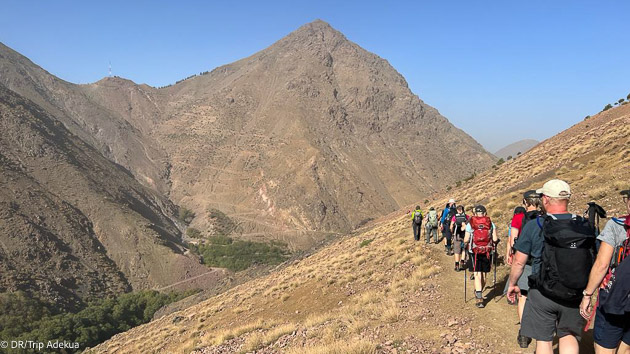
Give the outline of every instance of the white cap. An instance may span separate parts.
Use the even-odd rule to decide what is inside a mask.
[[[455,199],[449,199],[448,203],[455,203],[456,202]]]
[[[569,184],[564,181],[558,179],[554,179],[545,183],[541,189],[537,189],[536,193],[542,194],[554,198],[560,198],[567,199],[571,197],[571,192]]]

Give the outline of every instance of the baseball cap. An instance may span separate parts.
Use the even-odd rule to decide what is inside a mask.
[[[569,184],[564,181],[558,179],[554,179],[546,182],[541,189],[537,189],[536,193],[542,194],[554,198],[560,198],[567,199],[571,197],[571,192]]]
[[[449,199],[448,203],[455,203],[456,202],[455,199],[451,199],[453,198]]]
[[[535,198],[540,197],[540,194],[535,190],[528,190],[523,194],[523,198],[527,199],[528,198]]]
[[[477,213],[486,213],[486,209],[485,206],[481,205],[477,205],[476,207],[475,205],[474,211]]]
[[[622,195],[624,195],[630,197],[630,189],[626,190],[623,190],[619,193]]]

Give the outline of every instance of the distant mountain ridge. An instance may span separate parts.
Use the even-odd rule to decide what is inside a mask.
[[[498,150],[494,155],[500,158],[506,159],[510,156],[515,157],[520,154],[522,154],[526,152],[541,142],[533,139],[525,139],[513,143],[506,146]]]

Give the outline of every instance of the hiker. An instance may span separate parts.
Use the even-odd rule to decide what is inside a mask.
[[[509,280],[508,297],[513,303],[522,292],[517,283],[528,259],[532,257],[532,274],[529,278],[529,290],[523,313],[519,337],[523,336],[536,339],[536,353],[553,353],[553,341],[554,333],[559,339],[559,352],[564,353],[579,353],[579,341],[585,321],[579,314],[579,306],[592,264],[595,244],[595,231],[588,221],[567,211],[571,195],[570,185],[561,180],[555,179],[547,182],[535,192],[541,194],[542,209],[546,214],[526,223],[514,246],[515,250]]]
[[[414,240],[419,242],[421,233],[422,227],[423,215],[420,206],[416,206],[415,210],[411,213],[412,224]]]
[[[476,305],[479,309],[485,307],[484,300],[482,295],[485,284],[485,276],[491,269],[491,264],[495,245],[498,241],[495,225],[487,215],[486,208],[482,205],[477,205],[474,209],[474,215],[469,218],[469,222],[466,224],[464,242],[468,250],[468,267],[469,271],[473,272],[475,289]]]
[[[450,199],[447,204],[440,217],[440,221],[439,228],[443,233],[445,248],[445,253],[448,255],[452,255],[451,243],[452,241],[452,236],[450,228],[450,223],[452,218],[456,212],[456,205],[454,199]]]
[[[628,297],[630,286],[628,279],[630,275],[630,216],[630,189],[621,191],[622,199],[626,208],[627,215],[618,219],[614,218],[608,221],[601,234],[597,237],[601,242],[595,263],[592,268],[580,307],[580,312],[585,319],[589,320],[592,312],[591,301],[595,292],[599,287],[598,304],[595,315],[595,323],[593,333],[596,353],[630,353],[630,301]],[[615,296],[616,291],[621,291],[621,297]],[[622,298],[625,294],[625,304]]]
[[[464,239],[465,235],[465,229],[469,219],[469,215],[465,214],[465,207],[460,205],[456,207],[456,214],[452,217],[451,222],[451,232],[453,239],[452,243],[454,254],[455,267],[454,270],[458,272],[464,269],[465,267],[464,261],[465,257]]]
[[[525,224],[532,220],[536,220],[540,213],[540,195],[534,190],[529,190],[524,193],[522,202],[524,207],[520,206],[515,209],[515,213],[510,224],[510,236],[507,243],[506,260],[507,264],[512,265],[512,261],[515,251],[514,244],[519,237]],[[517,312],[520,323],[522,316],[526,301],[529,288],[528,283],[528,278],[532,271],[531,256],[526,263],[522,274],[516,282],[520,289],[520,296],[517,300]],[[531,338],[526,337],[519,334],[517,338],[518,343],[521,348],[527,348],[531,342]],[[507,293],[509,282],[507,282],[504,293]]]
[[[437,212],[434,207],[430,207],[429,211],[425,217],[425,223],[426,227],[425,231],[426,243],[430,243],[431,235],[433,235],[434,243],[437,244],[438,242],[438,235],[437,231],[438,227],[438,219]]]

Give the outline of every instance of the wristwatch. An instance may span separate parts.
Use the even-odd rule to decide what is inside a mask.
[[[593,293],[589,294],[585,291],[587,290],[585,288],[582,293],[584,297],[592,297]]]

